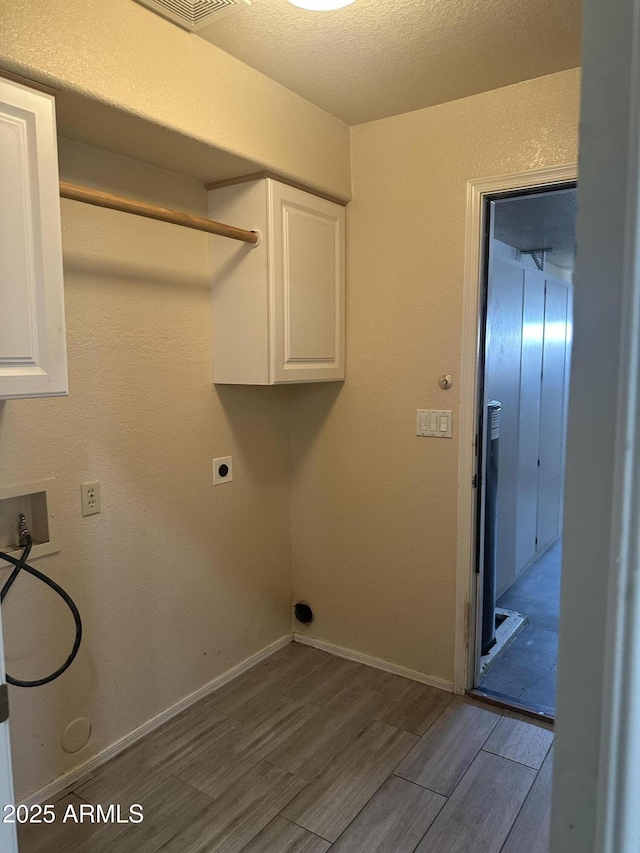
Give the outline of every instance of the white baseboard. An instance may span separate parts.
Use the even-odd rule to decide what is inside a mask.
[[[79,766],[59,777],[22,801],[26,806],[54,801],[59,794],[102,765],[178,714],[286,646],[293,640],[291,634],[287,634],[236,666],[224,673],[167,709],[144,723]]]
[[[438,678],[358,652],[331,644],[321,640],[294,632],[293,637],[295,642],[311,646],[320,650],[379,669],[449,692],[453,692],[453,683],[442,679]]]

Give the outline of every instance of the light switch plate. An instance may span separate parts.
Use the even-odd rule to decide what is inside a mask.
[[[452,410],[422,410],[418,409],[416,415],[416,436],[423,436],[445,438],[452,438]]]

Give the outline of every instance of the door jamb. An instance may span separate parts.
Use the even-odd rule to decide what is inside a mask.
[[[577,181],[578,171],[576,162],[536,170],[467,181],[467,193],[463,293],[462,348],[461,365],[458,470],[458,535],[456,585],[454,692],[461,695],[473,686],[473,650],[475,641],[477,604],[476,597],[475,553],[476,491],[473,485],[475,469],[475,446],[479,385],[481,301],[483,287],[482,274],[484,243],[484,203],[487,196],[500,193],[573,182]]]

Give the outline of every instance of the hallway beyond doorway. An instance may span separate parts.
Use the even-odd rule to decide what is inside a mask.
[[[500,655],[480,681],[479,690],[526,705],[549,716],[555,716],[556,677],[562,545],[562,540],[558,540],[529,568],[497,602],[499,608],[515,611],[528,617],[528,623]]]

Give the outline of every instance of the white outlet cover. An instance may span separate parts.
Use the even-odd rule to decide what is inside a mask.
[[[82,516],[85,517],[91,515],[101,513],[100,486],[99,480],[81,484],[81,496]]]
[[[213,459],[213,481],[215,485],[231,482],[233,479],[233,473],[232,456]],[[226,473],[224,472],[226,467]]]

